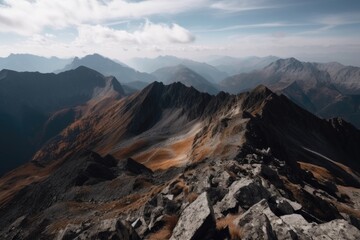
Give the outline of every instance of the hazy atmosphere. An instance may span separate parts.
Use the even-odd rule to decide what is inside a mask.
[[[317,240],[360,240],[360,0],[0,0],[0,240],[88,240]]]
[[[59,1],[37,0],[0,0],[0,56],[4,57],[12,53],[29,53],[44,56],[73,57],[82,56],[96,52],[109,57],[124,60],[133,57],[154,57],[160,55],[172,55],[200,60],[212,55],[228,55],[237,57],[274,55],[280,57],[295,57],[305,61],[316,61],[321,62],[336,61],[349,65],[360,65],[359,55],[360,49],[360,31],[356,31],[360,24],[360,2],[356,0],[302,0],[195,0],[150,0],[146,1],[102,0],[65,0]]]

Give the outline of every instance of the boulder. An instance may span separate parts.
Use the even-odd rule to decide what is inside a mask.
[[[302,239],[307,240],[307,239],[311,240],[311,230],[318,224],[314,223],[309,223],[305,220],[303,216],[299,214],[288,214],[290,215],[285,215],[280,217],[285,223],[291,227],[299,237],[299,239]]]
[[[237,212],[240,205],[243,209],[247,209],[256,203],[263,199],[268,199],[270,196],[270,194],[261,184],[259,180],[245,178],[238,181],[233,182],[231,186],[229,187],[229,191],[221,201],[217,203],[214,207],[215,212],[218,217],[229,212]]]
[[[264,199],[263,200],[259,202],[250,208],[248,211],[252,212],[253,215],[256,216],[256,214],[265,214],[269,220],[273,230],[278,240],[285,239],[297,239],[297,236],[295,232],[280,218],[275,215],[271,210],[269,206],[267,201]]]
[[[242,208],[247,209],[251,207],[253,205],[258,202],[262,199],[267,199],[271,196],[267,189],[262,186],[258,181],[254,180],[250,180],[246,181],[246,180],[242,182],[243,186],[239,188],[238,189],[235,193],[234,196],[235,198],[239,203]]]
[[[252,209],[250,209],[238,218],[234,220],[234,225],[239,227],[239,231],[238,232],[239,236],[235,236],[241,239],[254,240],[258,239],[271,240],[276,239],[276,237],[273,231],[269,220],[265,214],[259,213],[255,211],[252,211]]]
[[[300,210],[302,207],[300,204],[292,201],[283,197],[281,197],[277,196],[277,197],[271,199],[272,206],[276,215],[286,215],[291,214],[295,212]]]
[[[172,233],[171,240],[186,240],[207,239],[211,238],[213,233],[216,227],[212,206],[211,206],[206,192],[205,192],[198,196],[196,200],[186,207],[183,211]]]
[[[226,171],[222,171],[219,175],[216,176],[211,179],[211,184],[216,187],[226,188],[228,187],[231,180],[231,178],[230,174]]]
[[[360,230],[359,230],[354,226],[350,224],[345,220],[341,219],[337,219],[326,223],[320,224],[313,228],[312,232],[312,236],[314,240],[326,239],[337,240],[355,240],[360,239]]]

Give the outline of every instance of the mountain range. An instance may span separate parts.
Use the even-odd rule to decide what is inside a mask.
[[[160,56],[156,58],[134,58],[129,61],[129,65],[135,68],[145,72],[151,73],[161,68],[167,67],[171,67],[179,65],[182,65],[202,76],[208,81],[212,83],[216,83],[228,76],[226,73],[219,70],[211,65],[202,62],[198,62],[191,60],[187,59],[183,59],[172,56]]]
[[[360,236],[358,227],[360,180],[358,173],[360,169],[359,154],[360,131],[341,119],[322,120],[296,105],[283,95],[278,95],[262,85],[249,92],[233,95],[222,92],[215,96],[199,92],[178,82],[167,85],[158,82],[154,82],[141,91],[126,97],[113,90],[121,87],[110,87],[115,97],[106,98],[96,90],[99,101],[57,135],[46,142],[28,163],[0,178],[0,205],[0,237],[7,239],[15,238],[62,239],[202,239],[237,239],[249,236],[258,236],[265,239],[318,239],[335,236],[345,239]],[[89,71],[85,67],[74,71]],[[102,76],[97,73],[101,83]]]
[[[176,239],[360,239],[360,143],[359,116],[359,93],[358,68],[334,63],[317,63],[301,62],[294,58],[284,59],[253,59],[241,69],[241,73],[230,77],[209,64],[168,57],[140,60],[149,63],[149,67],[160,66],[149,73],[141,73],[120,62],[95,54],[76,59],[58,73],[19,72],[6,69],[0,70],[0,150],[2,167],[0,173],[0,239]],[[214,60],[214,64],[236,66],[238,59],[223,58]],[[258,66],[252,72],[250,66]]]
[[[215,86],[215,85],[206,80],[205,78],[183,65],[179,65],[171,67],[165,67],[157,70],[151,74],[155,76],[157,80],[166,84],[172,84],[170,83],[180,82],[189,87],[193,87],[201,92],[206,92],[211,94],[215,94],[219,92]]]
[[[220,84],[222,90],[234,93],[248,90],[253,88],[259,84],[263,84],[275,91],[283,93],[296,103],[308,110],[322,117],[341,117],[351,122],[358,127],[360,127],[359,109],[358,98],[360,88],[359,75],[360,68],[343,66],[335,63],[321,64],[317,63],[301,62],[294,58],[288,59],[281,59],[274,62],[262,69],[253,71],[249,73],[244,73],[224,79]]]
[[[57,70],[61,68],[70,63],[73,59],[63,59],[55,57],[47,58],[29,54],[11,54],[7,57],[0,58],[0,70],[7,69],[17,71],[23,71],[36,72],[36,71],[44,73],[49,73]]]
[[[122,83],[139,81],[148,83],[153,81],[156,79],[149,74],[140,72],[133,69],[122,63],[117,62],[110,59],[102,56],[98,54],[94,54],[92,55],[88,55],[82,58],[76,57],[70,64],[66,66],[62,69],[56,72],[62,72],[77,68],[83,66],[93,69],[101,73],[106,76],[113,76],[117,78]]]
[[[242,73],[249,72],[256,70],[261,69],[267,66],[271,63],[279,59],[279,58],[275,56],[259,57],[254,56],[252,57],[237,58],[233,57],[225,56],[215,56],[211,58],[213,59],[207,61],[207,63],[215,67],[221,71],[225,72],[230,76]]]

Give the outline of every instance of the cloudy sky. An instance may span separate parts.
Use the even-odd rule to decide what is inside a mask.
[[[0,0],[0,56],[6,56],[11,53],[30,53],[45,56],[55,56],[64,57],[81,56],[96,52],[112,58],[123,60],[133,57],[153,57],[159,55],[171,55],[199,59],[212,55],[251,56],[260,56],[275,55],[281,57],[293,56],[306,61],[339,61],[346,64],[360,65],[360,0],[354,0],[156,0],[11,0]]]

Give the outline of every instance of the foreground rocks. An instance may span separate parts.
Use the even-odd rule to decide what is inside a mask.
[[[153,172],[141,164],[129,159],[117,164],[115,159],[110,156],[104,158],[91,152],[66,163],[66,171],[59,171],[51,178],[38,185],[28,186],[29,192],[24,191],[17,201],[27,207],[31,201],[34,205],[32,210],[38,213],[36,218],[29,218],[30,210],[25,208],[19,208],[19,217],[13,219],[0,233],[1,239],[123,239],[127,240],[148,239],[194,240],[201,239],[275,239],[279,240],[294,239],[308,240],[321,239],[360,239],[360,232],[357,226],[359,213],[353,204],[357,203],[356,192],[349,196],[339,192],[341,187],[332,188],[328,193],[326,186],[309,173],[295,166],[290,166],[269,155],[268,151],[258,150],[239,159],[227,161],[208,159],[192,164],[182,169],[176,169],[166,172]],[[95,164],[101,165],[100,172],[94,171]],[[80,185],[78,179],[87,179]],[[45,188],[47,194],[42,195]]]
[[[215,220],[212,207],[209,202],[206,191],[199,196],[197,198],[194,202],[187,206],[181,214],[180,218],[173,231],[173,233],[170,239],[173,240],[189,240],[204,239],[208,239],[212,238],[215,231]]]

